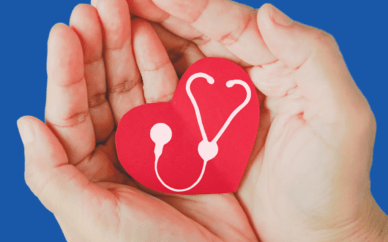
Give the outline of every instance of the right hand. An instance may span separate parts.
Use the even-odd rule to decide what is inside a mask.
[[[227,0],[134,0],[129,2],[132,12],[140,17],[159,23],[154,26],[168,51],[178,72],[183,73],[191,63],[205,56],[215,56],[229,59],[243,66],[250,75],[257,88],[262,100],[261,117],[258,138],[241,184],[236,194],[260,239],[264,241],[380,241],[388,238],[388,220],[371,195],[369,178],[376,127],[374,116],[367,101],[358,88],[348,70],[334,38],[323,31],[293,21],[271,5],[266,4],[258,10]]]

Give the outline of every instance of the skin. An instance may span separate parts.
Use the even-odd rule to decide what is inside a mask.
[[[388,241],[388,220],[371,195],[369,178],[376,125],[372,110],[349,73],[334,38],[323,31],[294,22],[271,5],[264,5],[258,10],[226,0],[132,0],[95,0],[91,5],[78,5],[72,13],[69,27],[63,24],[54,25],[48,40],[46,124],[33,117],[23,117],[17,122],[25,148],[25,177],[27,184],[47,209],[55,215],[68,241],[318,241]],[[171,100],[180,76],[194,62],[207,56],[216,56],[230,59],[246,69],[257,88],[261,103],[261,120],[255,146],[237,193],[192,196],[164,194],[146,188],[129,177],[121,167],[116,154],[114,141],[116,125],[122,116],[132,108],[145,103],[164,102]],[[131,18],[130,13],[151,21]]]

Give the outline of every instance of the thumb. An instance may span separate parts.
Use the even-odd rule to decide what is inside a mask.
[[[48,127],[43,122],[36,118],[27,116],[19,119],[17,123],[25,150],[25,179],[27,184],[33,193],[38,197],[45,207],[56,215],[67,214],[69,211],[76,210],[76,204],[80,204],[86,197],[87,192],[90,187],[88,179],[78,170],[73,166],[69,164],[65,151],[60,142]]]
[[[305,100],[309,102],[304,111],[304,118],[308,119],[313,116],[316,116],[317,107],[331,110],[330,113],[325,113],[324,119],[329,122],[335,121],[339,114],[352,115],[359,115],[362,110],[369,112],[370,108],[365,98],[354,82],[349,72],[334,38],[329,34],[321,30],[294,21],[270,4],[264,4],[258,12],[257,22],[264,41],[271,52],[276,58],[292,71],[289,80],[293,84],[282,86],[297,87],[302,96]],[[306,108],[315,106],[309,110]]]
[[[304,25],[293,20],[278,9],[270,4],[265,4],[259,10],[257,19],[259,28],[262,35],[267,46],[274,55],[292,69],[298,69],[315,54],[324,55],[326,53],[333,57],[337,57],[338,61],[342,59],[335,41],[331,35],[319,29],[309,26]],[[322,52],[323,49],[327,51]]]

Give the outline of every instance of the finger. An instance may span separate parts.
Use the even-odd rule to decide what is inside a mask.
[[[27,184],[31,190],[51,212],[55,212],[60,209],[62,202],[74,199],[83,193],[83,189],[88,187],[89,182],[87,178],[73,166],[69,164],[67,155],[59,140],[47,126],[39,120],[33,117],[23,117],[18,120],[18,126],[25,150],[25,177]]]
[[[179,36],[196,44],[199,48],[206,56],[211,57],[215,57],[224,58],[232,61],[241,66],[249,66],[249,64],[244,61],[231,52],[221,43],[209,37],[196,29],[187,22],[180,19],[171,15],[171,16],[160,23],[163,27],[169,30],[173,33]]]
[[[135,19],[132,24],[133,38],[133,46],[136,59],[144,84],[144,95],[147,103],[160,102],[166,102],[171,100],[172,98],[178,82],[178,78],[173,66],[162,44],[154,30],[150,24],[144,20],[139,19]]]
[[[156,5],[166,12],[180,19],[190,23],[197,30],[222,44],[232,53],[246,62],[252,65],[261,65],[273,62],[276,60],[265,45],[257,26],[256,15],[256,11],[249,7],[229,0],[198,0],[194,1],[188,0],[152,0]]]
[[[172,16],[162,22],[161,21],[161,25],[175,34],[187,40],[191,41],[196,44],[199,48],[206,56],[211,57],[215,57],[224,58],[234,62],[239,65],[245,67],[250,65],[244,61],[231,52],[221,43],[213,39],[202,33],[190,25],[191,24],[182,20]]]
[[[38,197],[45,207],[53,213],[70,227],[68,229],[83,233],[80,238],[87,234],[95,241],[94,237],[102,236],[101,233],[95,235],[100,229],[95,228],[108,228],[111,224],[113,215],[117,206],[111,203],[116,200],[112,198],[113,194],[101,187],[88,181],[86,177],[72,165],[69,164],[65,151],[56,137],[46,125],[36,118],[30,117],[24,117],[18,120],[18,125],[24,146],[25,150],[25,179],[32,192]],[[92,230],[93,232],[95,236],[90,236]],[[103,198],[103,205],[100,204]],[[101,209],[102,205],[105,209]]]
[[[131,12],[132,13],[137,16],[141,18],[147,19],[147,20],[155,22],[161,22],[167,19],[170,15],[156,6],[152,1],[153,0],[127,0],[128,5]]]
[[[168,55],[178,75],[178,76],[182,76],[189,66],[202,58],[206,57],[199,49],[197,45],[190,41],[186,39],[180,37],[172,33],[159,24],[150,22],[150,23],[155,31],[167,52]]]
[[[180,37],[193,42],[193,43],[197,44],[201,51],[207,56],[212,57],[216,57],[225,58],[230,60],[242,66],[248,66],[248,64],[229,51],[225,46],[204,34],[192,26],[190,23],[169,14],[162,10],[158,7],[150,0],[142,1],[144,0],[127,0],[131,11],[136,15],[142,18],[149,20],[153,22],[159,23],[165,28]]]
[[[301,92],[304,97],[311,101],[323,102],[327,105],[333,105],[334,103],[351,106],[354,105],[361,105],[365,100],[355,84],[348,70],[337,45],[333,37],[322,31],[293,21],[270,4],[262,6],[258,14],[258,24],[266,44],[271,51],[277,58],[287,66],[295,71],[293,80]],[[306,118],[309,114],[305,113]]]
[[[47,71],[48,75],[46,110],[45,114],[47,123],[56,135],[62,144],[67,154],[70,163],[74,164],[88,156],[93,150],[95,146],[95,140],[93,126],[88,109],[88,101],[86,85],[84,75],[83,54],[80,41],[74,30],[63,24],[58,24],[53,27],[50,33],[48,44]]]
[[[162,10],[151,1],[153,0],[127,0],[131,13],[141,18],[157,23],[159,23],[177,35],[188,40],[194,41],[200,43],[206,42],[210,39],[199,31],[194,28],[187,22],[177,18],[169,14]]]
[[[95,135],[100,142],[106,140],[114,127],[113,119],[108,102],[103,100],[102,105],[93,106],[93,102],[97,100],[94,96],[106,90],[103,66],[104,62],[96,61],[101,63],[95,68],[86,65],[85,70],[85,74],[95,75],[94,83],[85,84],[85,79],[82,80],[82,89],[76,86],[72,90],[64,89],[60,95],[51,96],[53,88],[50,88],[50,80],[49,78],[48,98],[48,107],[46,112],[48,123],[56,133],[62,135],[66,131],[71,133],[65,133],[65,139],[60,141],[64,144],[68,144],[73,149],[66,149],[69,159],[70,164],[75,165],[91,182],[108,181],[124,183],[129,179],[114,167],[111,161],[111,157],[108,157],[104,149],[105,145],[100,145],[95,149],[95,145],[92,122],[90,115],[88,121],[89,136],[83,137],[83,133],[76,133],[83,131],[81,125],[72,127],[64,127],[56,125],[58,123],[51,120],[57,116],[52,117],[52,109],[56,107],[64,109],[60,106],[53,106],[53,100],[58,102],[64,100],[58,105],[65,105],[68,103],[74,105],[67,108],[77,109],[84,106],[89,109],[94,116],[95,120],[95,130],[99,131],[101,136]],[[53,40],[57,44],[52,47],[49,42],[49,48],[59,48],[64,53],[56,53],[61,58],[68,58],[64,60],[74,62],[67,70],[71,75],[74,69],[83,75],[83,64],[98,58],[98,56],[102,57],[102,43],[101,30],[98,32],[99,25],[95,26],[96,22],[90,21],[90,16],[94,16],[98,23],[96,11],[92,6],[80,5],[73,12],[72,20],[80,34],[81,43],[73,29],[66,27],[67,34],[57,36],[60,40]],[[75,158],[73,154],[76,149],[80,150],[92,142],[87,151]],[[67,45],[58,46],[58,42],[61,40],[66,41]],[[65,57],[75,49],[77,56],[73,53],[70,57]],[[69,100],[75,99],[76,101],[82,98],[82,102],[80,101],[73,103]],[[86,89],[90,89],[89,98],[89,105]],[[56,69],[65,67],[67,66],[59,65]],[[50,53],[48,63],[54,62],[50,58]],[[82,108],[80,112],[84,112],[89,113]],[[81,89],[82,93],[75,93]],[[59,99],[66,94],[65,98]],[[73,39],[69,38],[71,35]]]
[[[176,35],[169,31],[163,26],[157,23],[151,23],[151,24],[158,36],[166,50],[173,65],[178,75],[178,76],[182,76],[189,66],[199,60],[206,57],[220,57],[228,59],[234,61],[242,66],[246,66],[247,64],[241,61],[236,59],[229,51],[225,51],[223,45],[216,45],[213,43],[219,43],[214,41],[209,41],[207,45],[200,45],[188,40],[180,35]]]
[[[92,6],[84,4],[80,4],[73,9],[70,21],[70,25],[78,35],[80,39],[84,56],[84,64],[85,68],[84,73],[87,87],[89,111],[93,125],[97,143],[105,141],[112,132],[114,128],[114,121],[111,109],[106,97],[106,93],[107,89],[106,84],[106,80],[105,65],[103,57],[103,53],[102,32],[96,9]]]
[[[140,77],[132,51],[131,38],[131,29],[130,16],[128,6],[125,0],[98,0],[93,3],[97,9],[101,20],[103,32],[104,52],[106,70],[109,95],[108,93],[109,100],[117,124],[123,115],[132,108],[144,104],[143,89]]]

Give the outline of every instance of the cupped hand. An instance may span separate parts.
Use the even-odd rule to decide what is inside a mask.
[[[323,31],[295,22],[271,5],[264,5],[258,10],[227,0],[134,0],[128,2],[132,13],[138,16],[154,22],[153,26],[164,44],[178,74],[182,74],[190,64],[206,56],[215,56],[229,59],[243,66],[250,75],[261,97],[261,121],[256,143],[244,176],[236,195],[248,216],[259,238],[263,241],[380,241],[388,238],[388,220],[371,195],[369,174],[376,127],[374,116],[367,101],[358,88],[348,70],[334,38]]]
[[[47,71],[48,75],[46,113],[45,111],[46,124],[33,117],[24,117],[17,121],[24,145],[26,158],[25,179],[31,190],[56,217],[68,241],[242,241],[253,241],[257,240],[248,218],[234,194],[182,196],[157,193],[143,187],[132,180],[121,167],[117,157],[115,146],[115,128],[121,117],[132,108],[145,103],[170,101],[178,81],[178,77],[162,44],[150,24],[143,20],[138,19],[131,21],[128,6],[125,0],[94,0],[92,5],[78,5],[71,14],[70,27],[63,24],[55,25],[51,31],[48,43]]]

